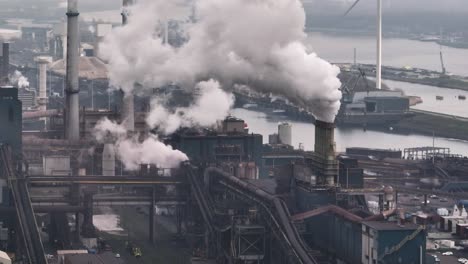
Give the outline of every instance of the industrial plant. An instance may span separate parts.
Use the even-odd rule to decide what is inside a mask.
[[[303,10],[301,0],[261,0],[256,5],[237,0],[225,5],[213,0],[190,1],[123,0],[119,24],[81,19],[79,0],[68,0],[63,21],[25,21],[18,19],[4,19],[9,29],[0,30],[2,45],[0,70],[0,263],[45,264],[95,263],[285,264],[453,263],[467,255],[468,216],[465,207],[468,196],[468,160],[463,153],[453,153],[450,148],[433,146],[406,147],[405,148],[369,148],[354,142],[345,142],[337,128],[345,124],[362,128],[361,136],[366,141],[364,132],[375,127],[385,128],[418,115],[410,109],[412,99],[398,91],[380,90],[381,58],[379,56],[376,89],[359,88],[359,79],[368,86],[364,71],[359,70],[353,81],[343,81],[356,72],[357,66],[348,71],[311,54],[300,41],[303,32],[301,19],[290,23],[284,36],[266,29],[278,18],[287,25],[288,14],[301,16]],[[260,112],[275,120],[275,131],[257,131],[255,121],[237,115],[235,109]],[[254,19],[262,35],[238,19],[229,22],[227,14],[235,16],[247,10],[245,20]],[[236,30],[246,31],[240,42]],[[297,137],[299,131],[307,135],[306,141]],[[271,18],[262,18],[268,6]],[[244,2],[242,9],[233,2]]]

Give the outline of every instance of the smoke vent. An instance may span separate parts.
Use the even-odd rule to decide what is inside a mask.
[[[2,48],[2,57],[1,76],[0,85],[8,85],[9,81],[8,74],[9,76],[9,63],[10,47],[10,43],[6,42],[4,42]]]
[[[313,166],[317,174],[318,178],[317,182],[320,184],[331,186],[335,185],[335,179],[338,173],[338,163],[336,159],[336,156],[334,136],[335,125],[333,123],[329,123],[317,120],[315,124],[315,145],[313,159]]]
[[[127,93],[123,92],[122,95],[123,96],[122,100],[122,104],[121,121],[123,125],[127,130],[128,131],[134,131],[135,129],[135,125],[134,102],[134,95],[130,92]],[[128,7],[129,6],[133,4],[133,0],[123,0],[122,23],[125,26],[128,22],[128,18],[129,14]]]
[[[67,46],[66,69],[66,127],[65,129],[66,139],[71,140],[79,140],[80,131],[79,130],[79,82],[79,42],[78,19],[79,14],[77,6],[77,0],[68,0],[68,10],[67,15],[68,19],[67,32]]]

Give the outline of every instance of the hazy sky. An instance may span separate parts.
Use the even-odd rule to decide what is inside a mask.
[[[384,12],[388,14],[417,13],[423,13],[432,12],[444,14],[468,13],[468,0],[383,0]],[[304,2],[308,12],[339,14],[343,13],[356,0],[301,0]],[[81,11],[97,11],[113,9],[119,9],[123,0],[78,0]],[[63,6],[67,0],[0,0],[0,7],[7,5],[54,5],[59,6],[60,2]],[[361,0],[354,10],[352,14],[359,15],[374,13],[376,5],[376,0]]]
[[[400,13],[404,12],[413,13],[420,13],[429,12],[444,13],[448,14],[453,13],[468,12],[468,0],[383,0],[383,4],[384,12],[389,13]],[[355,0],[303,0],[309,10],[313,11],[325,11],[333,13],[341,13],[347,10]],[[356,14],[361,14],[375,11],[377,0],[361,0],[353,12]]]
[[[420,11],[455,12],[459,12],[461,11],[468,12],[468,0],[383,0],[384,6],[390,12],[413,11]],[[355,0],[302,0],[309,6],[311,6],[317,9],[338,10],[341,8],[345,10],[347,6],[351,5]],[[84,9],[90,9],[94,8],[105,9],[114,9],[120,7],[122,0],[79,0],[79,5]],[[376,0],[362,0],[356,8],[356,12],[367,10],[375,6]],[[16,3],[41,3],[41,2],[50,4],[52,2],[66,2],[66,0],[15,0]],[[11,0],[0,0],[0,6],[4,3],[11,3]]]

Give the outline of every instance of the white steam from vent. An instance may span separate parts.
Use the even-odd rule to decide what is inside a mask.
[[[30,84],[28,80],[20,71],[16,70],[9,78],[11,83],[15,85],[19,88],[23,89],[24,88],[29,88],[30,86]]]
[[[145,87],[159,87],[174,83],[184,88],[195,87],[196,83],[210,79],[218,80],[223,88],[229,90],[236,84],[248,86],[257,91],[284,96],[292,102],[306,107],[319,120],[333,122],[340,105],[341,94],[339,90],[340,82],[337,77],[340,69],[321,59],[304,45],[305,12],[300,0],[195,0],[196,22],[186,26],[186,31],[190,39],[180,47],[176,48],[163,44],[161,22],[180,12],[183,1],[149,0],[141,0],[130,9],[132,14],[127,25],[116,29],[106,37],[101,48],[103,58],[109,62],[109,73],[112,84],[129,92],[133,91],[135,82]]]
[[[137,136],[132,137],[128,135],[126,130],[123,126],[116,123],[105,118],[97,123],[95,127],[95,135],[97,140],[103,143],[107,140],[113,140],[115,143],[115,147],[117,156],[123,163],[127,170],[138,170],[141,164],[153,164],[161,168],[174,168],[179,166],[181,162],[188,160],[188,158],[185,154],[178,150],[174,150],[171,146],[168,146],[158,140],[157,136],[152,135],[141,141],[138,140]]]
[[[160,132],[167,135],[171,134],[181,127],[209,127],[218,121],[223,119],[229,115],[229,111],[234,103],[234,99],[233,95],[222,90],[219,83],[213,80],[201,82],[194,87],[197,95],[192,105],[188,107],[179,107],[172,111],[165,108],[164,103],[161,98],[156,98],[151,101],[151,110],[146,119],[147,124],[152,128],[156,128]]]

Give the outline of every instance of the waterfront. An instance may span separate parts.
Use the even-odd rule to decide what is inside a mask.
[[[374,148],[397,149],[402,149],[411,147],[432,146],[433,142],[433,138],[429,136],[417,135],[413,134],[407,135],[395,134],[390,132],[384,133],[385,132],[372,131],[354,128],[338,128],[335,135],[337,151],[344,152],[347,147],[363,147]],[[267,143],[269,134],[277,133],[277,128],[278,120],[274,120],[270,119],[263,113],[242,109],[233,109],[232,114],[245,120],[249,127],[251,132],[262,134],[264,142]],[[301,142],[306,150],[313,150],[314,146],[315,130],[314,124],[310,123],[297,122],[293,121],[288,121],[293,125],[292,136],[293,146],[297,148]],[[440,147],[446,147],[450,148],[452,153],[460,154],[468,156],[468,141],[455,140],[435,137],[435,146]]]
[[[310,44],[312,49],[321,57],[332,62],[353,62],[353,49],[357,48],[357,62],[375,64],[376,46],[375,38],[363,36],[348,36],[342,37],[313,32],[308,34],[307,42]],[[385,38],[383,41],[383,65],[389,66],[400,67],[408,66],[432,70],[441,71],[441,66],[439,54],[441,48],[438,44],[431,42],[425,42],[413,40],[392,38]],[[468,56],[468,49],[460,49],[447,47],[443,47],[444,60],[448,72],[459,75],[468,76],[468,63],[466,59]]]
[[[411,108],[422,110],[447,114],[464,117],[468,117],[468,100],[459,100],[457,96],[462,95],[468,98],[468,91],[453,89],[443,88],[432,86],[417,84],[402,82],[398,81],[384,80],[384,82],[391,90],[400,90],[409,96],[418,96],[422,99],[422,103],[414,106]],[[442,96],[444,100],[437,100],[435,96]]]

